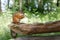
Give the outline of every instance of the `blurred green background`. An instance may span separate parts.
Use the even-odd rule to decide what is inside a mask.
[[[13,1],[12,0],[7,0],[7,4],[5,5],[5,11],[3,12],[3,10],[2,10],[2,5],[1,4],[2,4],[2,0],[0,0],[0,40],[8,40],[12,38],[10,34],[10,28],[8,26],[12,22],[12,17],[15,12],[20,10],[20,9],[22,9],[25,15],[25,18],[20,21],[24,23],[32,23],[33,24],[35,22],[35,23],[46,23],[47,22],[57,21],[60,20],[60,0],[22,0],[22,1],[21,0],[13,0]],[[53,36],[53,35],[60,35],[60,32],[55,32],[55,33],[33,34],[31,36]],[[13,2],[13,4],[10,4],[10,1],[12,1]],[[19,36],[22,37],[23,35],[20,35],[18,34],[18,36],[17,37]],[[26,36],[25,34],[24,36]],[[20,4],[21,3],[21,5]],[[23,6],[21,7],[21,6]]]

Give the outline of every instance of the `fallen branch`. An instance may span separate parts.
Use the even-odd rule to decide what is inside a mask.
[[[60,21],[55,21],[55,22],[43,23],[30,24],[26,24],[22,23],[18,24],[12,24],[14,23],[10,24],[10,26],[9,26],[11,30],[17,33],[26,34],[32,34],[43,33],[56,32],[60,32]]]

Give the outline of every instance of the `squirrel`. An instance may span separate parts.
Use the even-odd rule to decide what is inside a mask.
[[[21,19],[25,18],[24,17],[24,15],[22,11],[18,12],[20,11],[16,12],[13,16],[13,23],[15,24],[19,24]]]

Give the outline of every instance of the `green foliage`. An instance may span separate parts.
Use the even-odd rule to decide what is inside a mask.
[[[10,33],[8,26],[8,25],[11,21],[11,16],[12,16],[9,12],[9,11],[5,13],[2,13],[1,17],[0,15],[0,40],[9,40],[11,38]]]
[[[56,7],[55,7],[55,4],[53,4],[53,2],[52,2],[53,0],[41,0],[41,2],[38,2],[37,0],[33,0],[33,1],[32,0],[28,0],[29,1],[25,0],[25,1],[23,1],[23,4],[22,4],[23,6],[22,7],[23,10],[25,12],[25,11],[29,11],[31,13],[35,14],[35,15],[39,15],[39,13],[46,14],[52,12],[52,11],[56,11]],[[12,6],[12,8],[11,9],[12,11],[18,11],[20,7],[19,7],[18,1],[15,1],[15,6]],[[37,3],[34,2],[36,1]],[[36,5],[37,5],[37,8]],[[37,13],[37,14],[36,14]]]
[[[59,11],[60,10],[60,7],[59,8],[58,7],[56,12],[52,12],[47,14],[42,14],[37,12],[35,12],[38,13],[39,15],[35,15],[35,14],[29,12],[29,11],[25,11],[26,12],[26,15],[30,20],[31,23],[33,23],[35,21],[35,22],[40,22],[40,23],[43,22],[44,23],[44,22],[49,22],[49,21],[56,21],[56,20],[60,20],[60,11]],[[8,40],[11,39],[11,35],[10,35],[10,29],[8,28],[8,25],[11,23],[12,20],[11,19],[12,19],[12,15],[10,13],[13,13],[13,11],[7,11],[6,13],[2,13],[2,15],[0,16],[0,40]],[[23,37],[23,36],[53,36],[53,35],[60,35],[60,32],[56,32],[56,33],[44,33],[45,34],[19,35],[20,37]],[[39,19],[39,18],[41,18]],[[40,15],[40,16],[39,16]],[[28,23],[29,23],[29,22]]]
[[[38,12],[37,8],[34,8],[34,7],[35,6],[31,5],[33,3],[29,4],[32,6],[34,6],[33,7],[32,7],[33,11],[26,10],[28,9],[24,6],[23,5],[23,10],[25,15],[29,20],[30,21],[27,23],[32,23],[36,22],[43,23],[47,22],[52,21],[60,20],[60,7],[57,7],[55,11],[49,12],[48,12],[44,14],[40,12]],[[7,12],[0,14],[1,15],[0,18],[0,40],[9,40],[11,37],[10,32],[10,28],[9,30],[8,26],[12,21],[12,14],[17,11],[19,10],[19,8],[18,1],[16,0],[16,2],[15,6],[12,7],[11,10],[7,10]],[[55,32],[57,33],[50,33],[38,34],[32,34],[32,36],[49,36],[56,35],[60,35],[60,32]],[[53,7],[56,5],[52,4]],[[47,0],[43,0],[45,1]],[[26,36],[25,34],[24,36]],[[50,6],[51,6],[51,5],[50,4]],[[36,12],[36,10],[37,10],[37,11]],[[21,36],[22,36],[22,35],[21,34]],[[29,36],[29,35],[28,34],[28,36]]]

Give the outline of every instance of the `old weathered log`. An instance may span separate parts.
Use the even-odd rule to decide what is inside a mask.
[[[60,32],[60,21],[55,21],[55,22],[43,23],[41,23],[29,24],[22,23],[18,24],[12,24],[14,23],[10,24],[10,26],[9,26],[11,30],[17,33],[24,34],[32,34],[43,33],[56,32]]]

